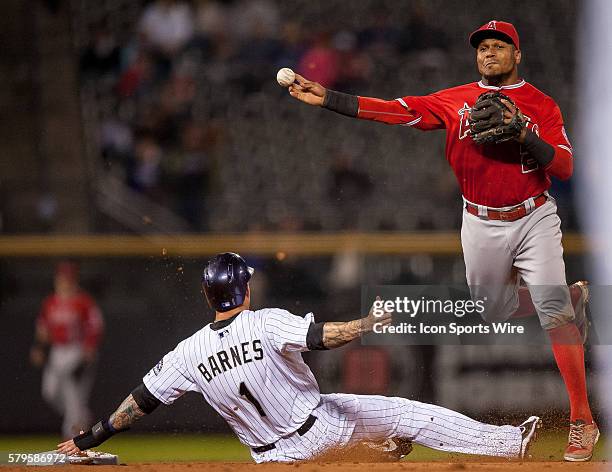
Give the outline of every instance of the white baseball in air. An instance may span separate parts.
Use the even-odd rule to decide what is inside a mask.
[[[292,69],[288,68],[281,68],[277,73],[277,80],[279,84],[283,87],[288,87],[295,82],[295,74]]]

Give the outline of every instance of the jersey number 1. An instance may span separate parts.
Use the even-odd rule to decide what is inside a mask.
[[[239,386],[239,394],[247,399],[250,403],[254,405],[260,415],[265,418],[266,414],[258,400],[254,397],[244,382],[241,382]]]

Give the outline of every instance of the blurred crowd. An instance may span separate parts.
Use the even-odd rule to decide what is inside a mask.
[[[282,17],[278,2],[270,0],[156,0],[144,5],[130,34],[121,40],[106,17],[91,25],[88,44],[82,49],[80,64],[83,84],[96,84],[100,111],[97,131],[101,156],[106,169],[120,173],[126,184],[134,190],[170,207],[185,219],[193,230],[211,229],[206,210],[207,197],[217,183],[214,178],[215,167],[223,162],[222,156],[231,149],[226,130],[232,125],[224,112],[218,113],[207,103],[199,104],[199,88],[231,90],[233,98],[261,92],[269,84],[278,67],[291,67],[326,86],[346,91],[364,90],[372,80],[375,61],[395,61],[398,55],[419,50],[423,68],[443,67],[446,38],[443,32],[427,22],[417,3],[405,17],[408,24],[399,25],[388,8],[372,7],[360,30],[336,28],[323,22],[318,26]],[[359,226],[350,216],[354,206],[371,197],[374,181],[345,149],[332,149],[325,191],[329,203],[340,207],[340,214],[347,216],[338,224],[345,229]],[[290,224],[315,228],[322,226],[319,221],[302,221],[297,214],[292,214]],[[264,228],[276,224],[263,220]]]
[[[454,178],[444,162],[441,135],[426,136],[416,132],[385,134],[380,124],[360,129],[357,124],[316,112],[305,112],[283,93],[273,79],[278,67],[290,67],[324,86],[348,92],[392,98],[398,94],[422,94],[477,78],[465,36],[476,25],[473,13],[461,8],[441,23],[424,1],[336,3],[282,2],[275,0],[153,0],[131,10],[133,19],[117,18],[124,0],[115,0],[107,16],[99,6],[95,16],[81,11],[81,82],[83,89],[96,90],[90,104],[96,111],[92,125],[104,167],[133,190],[183,217],[191,230],[241,231],[251,229],[276,229],[448,230],[458,227],[460,198]],[[460,42],[447,22],[462,22]],[[533,39],[529,28],[522,26],[526,42]],[[410,188],[410,205],[399,206]],[[432,191],[437,199],[433,216]],[[522,20],[526,26],[531,21],[528,14]],[[317,146],[311,146],[312,135],[316,136]],[[529,58],[537,68],[539,58]]]

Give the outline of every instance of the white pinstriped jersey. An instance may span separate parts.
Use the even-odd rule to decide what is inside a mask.
[[[254,311],[245,310],[229,320],[209,324],[179,344],[145,375],[143,381],[148,390],[164,404],[171,404],[188,390],[201,393],[207,401],[228,423],[243,443],[252,447],[260,446],[276,442],[280,438],[294,432],[305,422],[312,411],[320,403],[320,391],[314,375],[302,359],[301,352],[307,350],[306,339],[309,326],[315,321],[312,312],[302,317],[296,316],[285,310],[273,308]]]

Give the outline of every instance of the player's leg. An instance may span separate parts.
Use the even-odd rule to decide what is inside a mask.
[[[64,413],[62,425],[62,434],[66,437],[72,437],[79,434],[80,430],[85,430],[88,425],[86,424],[80,424],[83,417],[83,405],[79,395],[77,382],[70,375],[66,375],[62,387],[62,400],[64,404]]]
[[[587,315],[587,305],[589,297],[589,290],[588,283],[584,281],[579,281],[568,286],[571,302],[575,315],[575,323],[580,333],[582,343],[585,344],[587,338],[589,321]],[[519,305],[516,311],[512,314],[511,318],[522,318],[538,316],[537,310],[533,303],[532,297],[528,287],[521,287],[518,289]]]
[[[64,346],[57,350],[53,359],[56,367],[56,375],[58,380],[57,401],[63,418],[62,431],[63,436],[69,438],[79,434],[81,429],[86,430],[91,424],[91,419],[87,405],[88,396],[93,382],[93,370],[89,367],[81,368],[82,357],[80,346],[76,345]]]
[[[566,385],[570,399],[571,416],[572,422],[576,419],[592,420],[586,389],[584,362],[584,352],[580,335],[574,321],[574,314],[569,290],[566,284],[561,238],[560,221],[555,211],[555,207],[552,203],[541,207],[542,212],[535,221],[525,225],[517,235],[520,239],[515,264],[528,287],[542,326],[547,332],[551,340],[554,355]]]
[[[521,428],[508,425],[498,426],[482,423],[452,410],[438,406],[396,397],[356,395],[359,403],[355,424],[350,444],[368,441],[380,441],[396,437],[410,440],[417,444],[435,449],[449,452],[506,457],[519,457],[521,453],[521,445],[523,440]]]
[[[569,289],[566,284],[561,238],[560,221],[556,213],[554,201],[540,207],[537,218],[528,218],[517,233],[518,243],[515,264],[528,287],[542,326],[547,332],[551,341],[553,353],[567,390],[570,402],[570,421],[575,424],[592,425],[593,421],[587,393],[582,337],[574,321],[575,317]]]
[[[41,391],[43,399],[53,407],[58,413],[63,415],[64,411],[63,409],[64,405],[61,396],[60,388],[61,386],[61,373],[59,369],[57,369],[53,363],[49,362],[44,369],[42,378]]]
[[[87,363],[82,375],[77,382],[77,389],[79,400],[82,406],[82,411],[79,423],[82,424],[88,425],[92,422],[93,416],[89,404],[91,393],[95,379],[96,367],[96,363]]]
[[[63,428],[67,431],[72,431],[72,435],[78,434],[80,430],[85,430],[91,425],[92,417],[88,404],[91,389],[93,384],[94,376],[94,368],[91,364],[81,370],[71,372],[67,377],[65,384],[64,399],[66,407]]]
[[[527,317],[538,316],[537,310],[533,303],[530,292],[528,287],[524,286],[519,288],[519,306],[516,311],[512,314],[511,318],[523,318]],[[576,312],[577,308],[584,302],[586,291],[582,287],[583,282],[579,282],[568,286],[572,306]]]
[[[513,256],[509,247],[506,229],[502,222],[483,220],[464,211],[461,232],[461,239],[466,269],[466,277],[471,296],[475,300],[486,300],[486,310],[482,315],[485,320],[490,322],[506,320],[515,312],[519,304],[518,295],[518,280],[513,269]]]
[[[277,441],[274,448],[260,453],[252,451],[251,455],[255,462],[259,463],[270,462],[290,462],[306,460],[310,460],[340,451],[348,444],[353,430],[357,408],[359,404],[354,395],[332,394],[321,395],[321,401],[312,413],[316,419],[305,434],[294,433]]]

